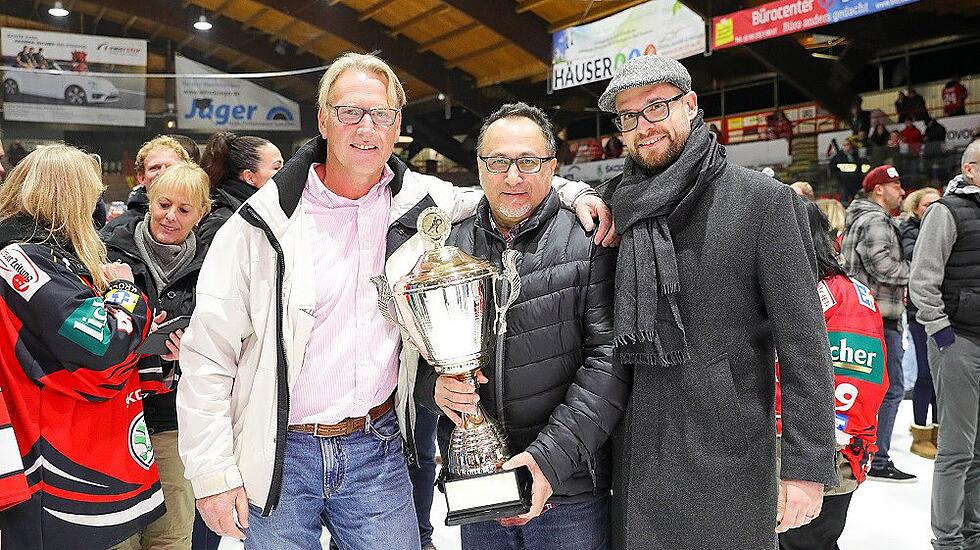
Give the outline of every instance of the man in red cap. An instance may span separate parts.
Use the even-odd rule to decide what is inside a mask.
[[[883,319],[886,345],[886,364],[889,386],[878,413],[877,445],[879,450],[873,459],[867,479],[897,482],[915,482],[917,477],[897,469],[890,460],[889,451],[894,422],[904,391],[902,364],[902,334],[899,321],[904,313],[904,293],[909,280],[910,262],[903,255],[898,228],[891,214],[900,206],[905,193],[901,185],[899,173],[893,166],[883,165],[870,171],[864,178],[861,191],[847,209],[842,247],[843,262],[848,274],[870,288],[874,295],[874,300],[868,300],[866,306],[870,309],[878,308]]]

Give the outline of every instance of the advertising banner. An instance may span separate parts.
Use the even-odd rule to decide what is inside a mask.
[[[552,89],[557,90],[612,78],[628,60],[641,55],[653,53],[679,59],[704,52],[706,39],[704,20],[677,0],[651,0],[596,22],[562,30],[553,34],[553,57],[551,81]]]
[[[269,131],[299,131],[301,127],[299,104],[249,81],[235,78],[182,78],[178,76],[176,84],[177,96],[177,125],[180,129],[210,132],[219,130],[238,131],[256,130]],[[175,59],[176,74],[226,74],[218,70],[178,55]]]
[[[1,28],[0,33],[0,54],[3,60],[2,81],[4,120],[141,127],[145,125],[145,78],[138,76],[146,74],[147,42],[142,40],[8,28]]]
[[[946,139],[943,146],[945,151],[951,151],[964,148],[974,140],[973,135],[976,129],[980,124],[980,114],[971,114],[952,117],[945,117],[936,119],[946,130]],[[837,131],[818,134],[818,154],[820,160],[829,160],[836,152],[831,144],[835,141],[840,147],[851,134],[850,130]],[[888,131],[900,131],[904,128],[904,124],[894,123],[885,125]],[[925,124],[917,121],[915,125],[922,133],[925,129]],[[903,152],[907,152],[907,146],[903,144]]]
[[[713,18],[712,25],[712,50],[737,46],[798,32],[883,11],[912,3],[919,0],[777,0],[766,4]]]

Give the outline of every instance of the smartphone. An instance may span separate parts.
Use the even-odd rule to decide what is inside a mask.
[[[143,342],[137,349],[137,353],[148,355],[164,355],[170,352],[165,343],[169,340],[170,335],[177,330],[186,329],[189,324],[191,316],[180,316],[166,321],[158,326],[156,330],[148,334],[147,338]]]

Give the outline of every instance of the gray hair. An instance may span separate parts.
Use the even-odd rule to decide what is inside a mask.
[[[488,117],[480,129],[477,141],[477,148],[478,154],[482,150],[485,134],[489,126],[500,119],[514,117],[523,117],[531,120],[539,127],[545,139],[549,155],[555,155],[557,148],[555,135],[553,126],[549,118],[544,111],[539,108],[523,102],[503,104],[499,109]]]
[[[980,139],[976,139],[968,145],[963,154],[961,160],[961,167],[969,162],[973,162],[980,161]]]

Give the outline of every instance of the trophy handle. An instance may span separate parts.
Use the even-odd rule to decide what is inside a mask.
[[[507,329],[506,314],[509,308],[516,302],[521,290],[521,283],[518,271],[517,265],[521,255],[516,249],[506,249],[502,255],[503,273],[494,280],[494,298],[496,309],[496,315],[497,335],[505,334]],[[503,287],[498,287],[498,283],[506,280],[506,295]],[[502,294],[506,297],[501,298]]]
[[[400,327],[394,312],[394,296],[390,286],[385,275],[381,274],[370,278],[370,281],[376,286],[378,293],[378,307],[383,317],[388,321]]]

